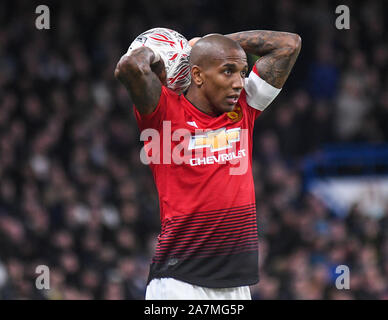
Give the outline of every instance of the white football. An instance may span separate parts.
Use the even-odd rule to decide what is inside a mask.
[[[127,54],[129,54],[135,49],[142,46],[145,46],[150,48],[157,52],[163,60],[166,68],[167,80],[167,87],[168,87],[178,93],[180,93],[186,90],[190,84],[191,78],[189,62],[189,58],[191,47],[185,37],[173,30],[166,28],[154,28],[144,32],[138,36],[136,38],[131,44],[128,50]]]

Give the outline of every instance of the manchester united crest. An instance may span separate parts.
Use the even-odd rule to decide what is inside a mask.
[[[229,118],[234,122],[238,122],[242,117],[242,110],[240,106],[236,105],[233,111],[227,113],[228,118]]]

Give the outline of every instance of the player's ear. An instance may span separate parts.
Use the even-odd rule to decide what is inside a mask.
[[[197,87],[201,87],[202,86],[204,81],[203,80],[203,76],[202,71],[200,67],[196,65],[194,65],[191,70],[192,80],[191,80]]]

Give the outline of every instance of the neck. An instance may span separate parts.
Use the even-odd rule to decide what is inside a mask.
[[[185,96],[188,101],[195,107],[201,111],[207,114],[213,116],[217,116],[208,100],[197,87],[193,86],[190,86]]]

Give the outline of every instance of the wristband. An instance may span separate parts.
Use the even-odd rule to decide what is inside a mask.
[[[247,94],[247,99],[248,105],[258,110],[263,111],[276,97],[280,93],[281,89],[274,87],[261,78],[253,71],[252,71],[249,76],[250,77],[245,79],[245,86],[244,88]]]

